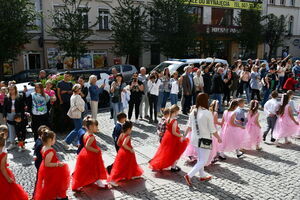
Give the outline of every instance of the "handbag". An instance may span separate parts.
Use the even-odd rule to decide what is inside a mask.
[[[211,132],[210,134],[210,139],[206,138],[202,138],[198,139],[198,148],[211,149],[212,149],[212,145]],[[198,125],[197,118],[197,111],[195,108],[194,112],[195,122],[196,127],[197,135],[200,136],[199,123]]]

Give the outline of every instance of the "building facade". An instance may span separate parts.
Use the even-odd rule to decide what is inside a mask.
[[[286,35],[284,39],[283,45],[284,46],[277,49],[277,57],[282,57],[285,51],[286,52],[290,54],[294,57],[300,57],[300,1],[298,0],[266,0],[266,5],[264,9],[264,13],[267,14],[273,14],[277,16],[278,16],[282,15],[286,17],[287,23],[287,28]],[[268,46],[266,44],[265,48],[265,52],[269,51],[268,50]]]
[[[249,9],[253,7],[255,0],[242,1],[224,0],[213,1],[209,0],[186,0],[191,4],[190,13],[197,17],[197,23],[198,43],[196,51],[194,51],[194,56],[201,57],[216,57],[225,59],[232,63],[232,61],[239,58],[241,50],[240,45],[234,41],[232,35],[239,31],[234,21],[234,19],[242,9]],[[56,39],[50,36],[47,31],[53,24],[50,15],[52,10],[60,9],[63,5],[61,0],[31,0],[35,2],[36,10],[43,14],[43,20],[36,21],[40,28],[38,31],[34,32],[35,36],[29,44],[26,44],[22,53],[13,65],[13,73],[28,69],[56,68],[57,63],[63,63],[65,68],[70,68],[70,58],[65,57],[63,52],[61,52],[56,44]],[[111,38],[112,31],[111,30],[110,18],[112,11],[108,3],[113,7],[117,7],[117,1],[113,0],[85,0],[83,4],[87,2],[91,10],[85,16],[88,23],[93,24],[99,17],[99,23],[93,29],[93,35],[89,38],[88,51],[77,63],[77,68],[100,68],[104,66],[110,66],[119,61],[124,61],[124,59],[116,57],[111,50],[114,44]],[[151,48],[145,49],[139,59],[139,66],[153,66],[166,59],[154,44]],[[264,45],[260,45],[257,51],[257,56],[262,58],[264,54]],[[266,5],[260,3],[254,8],[266,12]],[[152,0],[137,0],[137,3],[149,4]],[[210,45],[210,51],[207,45]],[[294,16],[295,18],[300,16]]]

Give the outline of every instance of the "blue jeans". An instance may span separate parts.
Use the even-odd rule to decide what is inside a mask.
[[[75,129],[70,132],[65,139],[65,141],[67,144],[71,144],[76,138],[76,142],[78,141],[79,131],[82,127],[82,118],[78,119],[73,119],[73,121]]]
[[[157,102],[157,112],[161,112],[160,111],[162,107],[163,97],[163,93],[165,92],[161,91],[160,90]]]
[[[279,81],[277,86],[277,90],[279,90],[283,88],[284,81],[284,77],[279,77]]]
[[[250,103],[250,89],[249,84],[244,83],[243,86],[243,90],[245,91],[246,95],[246,99],[247,103]]]
[[[268,100],[271,93],[271,90],[269,88],[265,87],[263,87],[263,100],[261,104],[263,108],[264,105]]]
[[[222,94],[220,93],[214,93],[211,95],[211,99],[214,100],[218,100],[219,104],[217,105],[219,105],[219,109],[218,112],[222,112],[223,111],[222,104]]]
[[[163,97],[162,101],[161,108],[165,108],[166,106],[167,101],[170,95],[170,92],[163,92]]]
[[[122,102],[118,102],[116,103],[111,103],[113,111],[113,116],[115,125],[117,122],[117,114],[124,111],[123,110]]]
[[[170,94],[170,97],[171,105],[177,105],[178,99],[178,94]]]

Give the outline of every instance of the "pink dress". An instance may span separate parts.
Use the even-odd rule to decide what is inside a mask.
[[[219,146],[221,152],[228,152],[236,150],[245,147],[246,130],[239,127],[233,126],[230,123],[231,117],[236,113],[233,111],[225,111],[223,116],[224,118],[224,123],[221,132],[222,143]]]
[[[209,158],[205,166],[207,166],[211,164],[215,157],[216,157],[219,150],[219,145],[218,141],[216,137],[212,136],[212,150],[211,150]],[[189,157],[193,157],[196,161],[198,157],[197,148],[190,143],[189,143],[183,155],[188,158]],[[191,132],[189,132],[188,135],[189,141],[191,141]],[[215,126],[217,130],[216,123],[215,125]]]
[[[289,111],[290,105],[286,105],[283,115],[278,117],[274,128],[273,137],[276,139],[293,136],[293,135],[297,135],[299,132],[299,130],[300,126],[298,125],[293,121],[291,119],[289,115]]]
[[[246,142],[245,147],[247,149],[252,149],[256,147],[262,140],[262,135],[261,128],[256,124],[256,120],[259,114],[258,112],[252,116],[251,115],[250,111],[247,116],[248,121],[246,127],[247,137],[245,141]]]

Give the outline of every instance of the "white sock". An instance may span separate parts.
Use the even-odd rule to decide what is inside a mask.
[[[242,154],[241,150],[240,152],[239,149],[237,149],[236,152],[237,156],[238,155]]]
[[[97,180],[96,183],[99,187],[105,187],[105,186],[102,182],[101,180]]]

